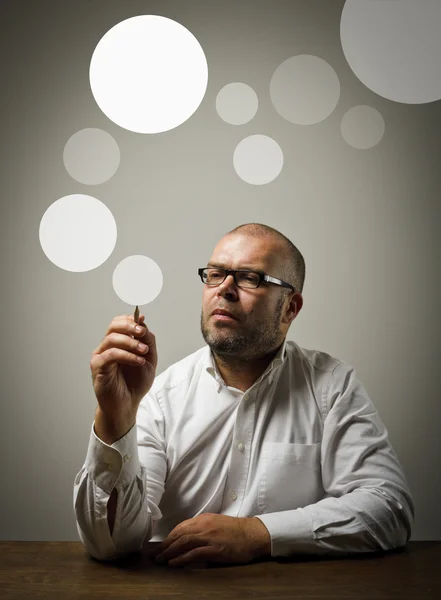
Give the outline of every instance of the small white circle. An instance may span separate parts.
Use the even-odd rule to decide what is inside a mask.
[[[249,122],[255,115],[258,109],[258,98],[256,93],[251,87],[246,84],[238,82],[234,82],[224,86],[217,95],[216,102],[216,109],[220,117],[226,122],[233,125],[240,125]]]
[[[287,59],[279,65],[272,76],[270,84],[270,96],[275,109],[285,119],[295,124],[308,125],[317,123],[328,117],[336,107],[340,96],[340,84],[338,76],[330,64],[318,56],[310,55],[296,55]]]
[[[63,154],[63,159],[65,167],[72,178],[81,183],[89,185],[94,185],[103,183],[109,180],[116,172],[120,163],[120,151],[117,143],[113,137],[108,133],[100,129],[92,128],[86,128],[77,132],[70,137],[65,146]]]
[[[242,442],[238,444],[238,448],[240,452],[243,452],[244,450],[244,445]]]
[[[81,194],[73,194],[59,199],[49,206],[41,220],[39,230],[39,238],[42,249],[51,262],[64,270],[76,272],[90,271],[104,263],[114,250],[117,238],[117,228],[115,220],[111,212],[105,204],[93,197]]]
[[[244,138],[237,146],[234,152],[233,159],[234,168],[239,177],[246,182],[255,185],[263,185],[272,181],[277,178],[281,171],[283,166],[283,153],[278,143],[270,137],[265,135],[256,134]]]
[[[357,149],[368,149],[378,144],[381,140],[385,131],[385,125],[384,120],[379,111],[372,107],[365,105],[361,105],[349,109],[342,118],[341,127],[342,136],[348,144]]]
[[[368,88],[383,98],[402,103],[417,104],[441,100],[441,4],[440,0],[383,0],[379,1],[365,0],[346,0],[341,16],[340,33],[342,48],[348,64],[358,79]]]
[[[230,496],[232,500],[236,500],[237,498],[237,494],[234,492],[233,491],[230,495]]]
[[[90,82],[92,93],[99,107],[108,118],[118,125],[130,131],[151,134],[167,131],[180,125],[192,116],[201,103],[206,91],[208,80],[208,68],[204,51],[195,36],[182,25],[171,19],[155,15],[142,15],[129,18],[112,27],[100,40],[93,53],[90,65]]]
[[[113,275],[113,286],[116,293],[122,301],[132,305],[144,305],[153,301],[159,294],[162,288],[163,282],[163,277],[161,269],[153,259],[143,255],[132,255],[122,260],[115,269]]]

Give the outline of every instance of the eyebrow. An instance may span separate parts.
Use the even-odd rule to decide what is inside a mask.
[[[261,274],[265,274],[265,271],[259,268],[245,265],[246,266],[242,266],[237,270],[250,270]],[[214,262],[209,262],[208,264],[207,262],[207,267],[215,267],[219,268],[226,269],[226,268],[223,264]]]

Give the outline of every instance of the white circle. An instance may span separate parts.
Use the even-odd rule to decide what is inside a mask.
[[[368,88],[383,98],[402,103],[415,104],[431,102],[441,99],[441,0],[383,0],[375,2],[371,0],[346,0],[341,17],[340,32],[342,48],[348,64],[358,79]]]
[[[117,239],[117,228],[115,220],[111,212],[105,204],[93,197],[81,194],[75,194],[63,197],[51,204],[45,212],[41,220],[39,230],[39,238],[42,249],[51,262],[64,270],[76,272],[90,271],[104,263],[112,253]]]
[[[190,31],[172,19],[154,15],[143,15],[127,19],[114,26],[102,37],[95,49],[90,63],[90,83],[93,95],[98,105],[107,117],[118,125],[130,131],[149,134],[167,131],[181,125],[197,110],[205,94],[208,80],[208,69],[205,54],[198,41]]]
[[[256,93],[251,87],[246,84],[238,82],[234,82],[224,86],[217,95],[216,102],[216,109],[220,117],[226,122],[233,125],[240,125],[249,122],[255,115],[258,109],[258,98]]]
[[[116,293],[124,302],[134,305],[143,305],[152,302],[159,294],[162,288],[163,282],[163,277],[161,269],[155,261],[148,257],[143,255],[132,255],[122,260],[115,269],[113,275],[113,286]]]
[[[330,64],[321,58],[311,55],[296,55],[287,59],[279,65],[272,76],[270,84],[270,96],[275,109],[285,119],[295,124],[308,125],[317,123],[328,117],[336,107],[340,96],[340,84],[337,74]]]
[[[280,173],[282,169],[284,160],[282,151],[278,143],[270,137],[265,135],[256,134],[244,138],[237,146],[234,152],[233,159],[234,168],[241,179],[248,183],[256,185],[264,185],[274,180]]]
[[[385,123],[383,118],[379,111],[372,107],[365,105],[361,105],[350,108],[342,118],[341,127],[342,136],[348,144],[357,149],[368,149],[378,144],[384,135],[385,127]]]
[[[92,128],[87,128],[79,131],[71,136],[65,146],[63,154],[63,159],[65,167],[72,178],[81,183],[91,185],[101,184],[107,181],[114,175],[118,168],[120,163],[120,151],[117,143],[113,137],[108,133],[100,129]]]

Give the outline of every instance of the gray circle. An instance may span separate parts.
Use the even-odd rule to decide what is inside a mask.
[[[256,93],[251,87],[246,84],[238,82],[234,82],[224,86],[217,95],[216,102],[216,109],[220,117],[226,122],[233,125],[240,125],[249,122],[256,114],[258,107],[258,98]]]
[[[234,152],[233,159],[234,168],[241,179],[248,183],[256,185],[264,185],[274,180],[281,172],[283,165],[283,153],[278,143],[273,139],[264,135],[256,134],[244,138],[237,146]]]
[[[372,147],[379,143],[384,134],[385,128],[385,123],[383,118],[379,111],[372,107],[365,105],[360,105],[352,108],[346,112],[342,119],[341,126],[342,135],[346,142],[353,147],[359,149],[367,149]]]
[[[412,104],[426,103],[441,99],[441,0],[383,0],[374,2],[370,0],[346,0],[341,17],[340,32],[342,48],[348,64],[358,79],[368,88],[382,97],[397,102]]]
[[[120,151],[117,143],[113,137],[108,133],[100,129],[92,128],[87,128],[79,131],[72,135],[65,146],[63,154],[63,159],[65,167],[70,176],[80,183],[91,185],[101,184],[109,180],[115,173],[119,167],[120,159]]]
[[[270,96],[275,109],[283,117],[294,124],[307,125],[318,123],[328,117],[336,107],[340,96],[340,83],[336,73],[329,63],[319,57],[312,55],[297,55],[289,58],[280,64],[273,74],[270,84]]]

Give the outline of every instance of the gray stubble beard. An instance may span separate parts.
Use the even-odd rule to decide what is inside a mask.
[[[253,330],[240,333],[240,329],[244,324],[230,326],[226,325],[218,328],[215,324],[209,329],[204,323],[203,310],[201,311],[200,324],[202,336],[213,353],[226,360],[234,358],[241,360],[249,360],[263,357],[274,349],[279,344],[280,332],[279,327],[283,303],[283,295],[279,298],[271,321],[259,320],[255,321]]]

